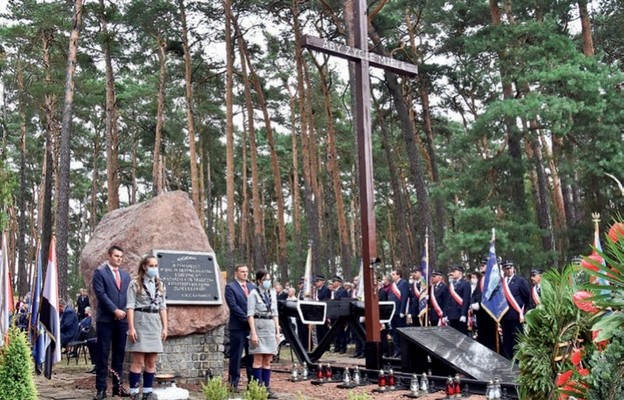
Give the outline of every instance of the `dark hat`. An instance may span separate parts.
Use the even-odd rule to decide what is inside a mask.
[[[301,277],[299,281],[299,284],[301,284],[305,282],[305,278],[303,277]]]
[[[337,282],[335,281],[342,283],[343,281],[343,280],[339,275],[338,277],[337,275],[332,277],[332,282]]]
[[[503,269],[507,269],[513,267],[514,267],[514,265],[513,261],[507,260],[502,263],[502,267]]]
[[[325,276],[320,274],[319,274],[317,275],[316,275],[314,280],[317,281],[325,281]]]
[[[459,265],[455,265],[451,267],[450,271],[458,271],[464,274],[465,270],[462,266]]]
[[[531,272],[531,276],[539,275],[543,274],[543,270],[541,269],[539,269],[535,268],[537,269],[532,269]]]
[[[440,272],[442,271],[436,270],[434,270],[431,272],[431,276],[444,276],[444,273]]]
[[[489,259],[489,257],[485,256],[483,258],[482,256],[481,263],[482,264],[487,264]]]

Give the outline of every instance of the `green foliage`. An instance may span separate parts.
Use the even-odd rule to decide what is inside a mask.
[[[252,379],[249,383],[246,391],[244,395],[244,400],[268,400],[268,391],[266,387],[258,383],[256,380]]]
[[[591,372],[587,382],[589,386],[587,390],[588,400],[619,400],[624,398],[624,332],[621,330],[615,332],[611,342],[603,352],[595,351],[591,358],[589,365]]]
[[[12,326],[8,334],[9,345],[2,348],[0,352],[0,400],[37,400],[37,393],[33,377],[34,371],[34,366],[31,353],[25,333]]]
[[[362,392],[358,392],[354,390],[350,390],[348,393],[348,400],[373,400],[374,398],[373,396],[369,394],[363,389],[362,388]]]
[[[525,332],[520,336],[516,356],[520,368],[519,381],[521,398],[535,400],[550,399],[555,391],[554,382],[559,371],[572,369],[568,360],[555,361],[560,343],[568,343],[577,344],[581,338],[585,346],[591,348],[591,327],[592,321],[573,304],[572,297],[575,289],[571,284],[575,270],[574,266],[568,266],[561,272],[554,270],[547,271],[543,276],[542,281],[541,297],[542,303],[526,314],[526,321]]]
[[[17,187],[17,182],[15,174],[10,171],[1,158],[0,160],[0,231],[4,230],[7,224],[7,216],[6,211],[12,202],[12,193]]]
[[[210,378],[206,384],[202,384],[202,391],[205,400],[228,400],[229,391],[227,383],[223,378],[219,376]]]

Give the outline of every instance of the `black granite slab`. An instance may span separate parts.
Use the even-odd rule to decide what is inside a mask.
[[[403,372],[422,372],[431,367],[434,375],[440,375],[444,376],[456,371],[466,376],[482,381],[499,378],[502,384],[515,385],[519,370],[512,362],[467,336],[450,327],[411,327],[397,329],[403,338],[402,345]],[[428,366],[427,356],[431,357],[431,364]]]

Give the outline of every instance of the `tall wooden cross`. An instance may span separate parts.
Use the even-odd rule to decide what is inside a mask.
[[[370,109],[370,92],[369,69],[370,65],[404,75],[413,76],[418,73],[415,65],[376,54],[368,52],[368,20],[365,0],[354,0],[354,34],[355,48],[331,41],[303,35],[301,46],[310,49],[347,59],[355,64],[355,90],[356,94],[355,127],[358,140],[358,153],[362,246],[362,258],[364,265],[365,316],[366,338],[366,367],[370,369],[379,369],[381,365],[379,301],[376,283],[375,267],[378,259],[377,254],[374,206],[372,143]],[[396,314],[402,311],[396,310]]]

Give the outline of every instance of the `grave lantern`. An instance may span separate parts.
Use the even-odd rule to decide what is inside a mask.
[[[379,371],[378,384],[378,390],[382,391],[385,390],[386,386],[386,378],[383,370],[381,370]]]

